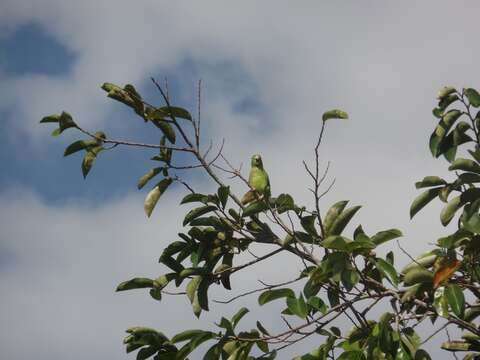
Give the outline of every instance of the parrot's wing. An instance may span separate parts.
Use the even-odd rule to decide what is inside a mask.
[[[267,172],[265,171],[264,171],[266,178],[266,184],[267,184],[265,188],[265,195],[268,197],[266,198],[270,197],[271,193],[271,189],[269,177]]]
[[[250,190],[244,194],[241,201],[243,205],[245,205],[255,200],[256,200],[256,196],[255,191],[251,190]]]

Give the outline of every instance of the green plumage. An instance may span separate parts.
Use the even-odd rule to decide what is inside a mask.
[[[251,168],[249,176],[248,182],[250,186],[256,193],[256,194],[251,190],[245,194],[242,200],[244,204],[251,202],[259,198],[270,198],[270,184],[268,175],[263,166],[263,163],[260,155],[252,155],[251,162]]]

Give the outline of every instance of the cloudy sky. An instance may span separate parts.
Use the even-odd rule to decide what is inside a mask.
[[[146,141],[158,141],[128,109],[107,98],[99,86],[103,81],[134,84],[152,103],[161,103],[148,78],[168,78],[175,104],[195,108],[196,80],[203,79],[203,140],[207,145],[211,138],[216,147],[225,138],[225,155],[236,164],[247,163],[252,153],[261,153],[275,192],[291,192],[299,203],[309,204],[308,181],[300,160],[312,161],[312,150],[323,111],[339,107],[349,112],[350,121],[329,123],[321,154],[323,164],[331,160],[330,179],[336,178],[336,185],[323,202],[322,209],[343,198],[364,206],[356,219],[369,233],[396,226],[404,231],[403,245],[414,254],[423,251],[444,232],[438,220],[439,204],[432,205],[410,222],[407,208],[416,194],[413,182],[426,175],[445,174],[445,163],[431,159],[426,142],[435,122],[431,114],[437,89],[446,84],[479,87],[478,3],[471,1],[427,1],[407,3],[364,1],[323,2],[247,1],[226,4],[222,1],[139,1],[1,0],[0,7],[0,249],[1,321],[0,342],[3,357],[10,359],[77,359],[126,358],[121,340],[125,328],[135,325],[153,326],[171,334],[187,327],[198,327],[232,313],[235,307],[219,307],[198,322],[191,313],[186,299],[168,299],[159,304],[142,292],[114,294],[117,283],[134,276],[157,276],[165,270],[156,262],[162,248],[180,232],[183,210],[177,206],[185,190],[177,186],[169,190],[149,221],[141,209],[145,193],[136,191],[136,179],[151,167],[149,151],[117,149],[103,155],[85,182],[81,175],[79,157],[62,158],[63,147],[79,136],[70,131],[59,139],[48,136],[51,129],[37,124],[41,117],[67,109],[84,128],[104,131],[112,137]],[[246,290],[255,286],[257,279],[269,281],[292,278],[299,264],[285,257],[234,279],[234,285]],[[245,321],[247,327],[260,317],[273,327],[281,325],[273,314],[256,313]],[[206,178],[195,172],[184,175],[199,190],[211,187]],[[311,351],[315,343],[300,344],[298,353]],[[395,247],[400,263],[406,261]],[[255,297],[241,305],[255,304]],[[229,295],[218,291],[218,299]]]

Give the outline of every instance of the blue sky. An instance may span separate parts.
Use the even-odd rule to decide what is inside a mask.
[[[6,169],[0,176],[0,184],[5,187],[22,186],[33,189],[48,202],[59,202],[75,197],[85,200],[101,198],[107,200],[131,190],[139,176],[155,165],[147,155],[153,156],[156,152],[148,151],[138,152],[122,149],[108,153],[101,166],[95,167],[95,174],[90,181],[94,184],[85,183],[79,176],[81,159],[63,159],[58,140],[47,136],[53,129],[49,127],[38,125],[42,132],[41,151],[37,151],[39,144],[22,143],[29,156],[22,156],[10,162],[10,150],[18,145],[18,139],[9,132],[10,122],[16,122],[14,108],[7,108],[3,110],[4,117],[9,120],[2,123],[1,142],[5,150],[1,152],[0,159],[5,161]],[[0,45],[2,52],[0,57],[3,72],[8,77],[45,76],[52,78],[62,78],[72,73],[76,58],[75,52],[64,46],[46,31],[44,25],[33,23],[27,23],[10,31],[8,36],[1,39]],[[234,112],[262,116],[263,106],[257,99],[257,91],[240,66],[231,61],[220,60],[214,67],[215,75],[222,79],[221,87],[226,93],[235,91],[235,87],[242,83],[250,87],[251,93],[240,98],[231,104]],[[177,64],[174,71],[166,71],[160,68],[152,74],[161,73],[160,81],[167,77],[171,95],[180,105],[196,110],[196,79],[201,79],[199,67],[192,59],[186,59]],[[158,141],[151,129],[147,128],[133,116],[131,110],[115,103],[111,108],[111,116],[135,123],[135,127],[128,127],[128,136],[135,136],[154,142]],[[160,101],[161,97],[148,77],[135,85],[142,88],[144,97],[151,99],[153,103]],[[273,126],[266,118],[265,125],[257,129],[260,133]],[[91,89],[100,99],[104,93],[99,87]],[[179,90],[180,85],[188,87],[191,92],[190,96]],[[59,108],[52,108],[51,113],[57,113],[69,109]],[[129,163],[129,171],[124,171],[120,165],[124,163]],[[214,66],[202,64],[208,71],[212,71]],[[109,79],[98,79],[99,86],[103,81],[114,81]],[[115,124],[105,124],[116,131]],[[185,158],[184,154],[179,153],[176,158]],[[39,114],[39,119],[50,113]],[[104,193],[104,188],[109,188],[110,192]],[[113,102],[105,98],[105,103]],[[126,128],[122,134],[127,136]],[[28,127],[37,126],[32,123]]]
[[[152,166],[151,152],[118,148],[102,155],[86,181],[82,178],[79,155],[63,158],[64,147],[81,136],[70,130],[59,138],[48,136],[52,129],[37,122],[47,114],[69,111],[82,126],[117,138],[156,142],[158,137],[121,104],[108,99],[100,88],[101,82],[132,83],[153,103],[160,99],[148,78],[168,78],[174,103],[195,110],[197,80],[203,79],[203,143],[226,141],[225,154],[236,164],[247,163],[252,153],[261,153],[272,182],[273,192],[291,192],[299,202],[309,204],[308,181],[300,160],[310,159],[322,112],[339,106],[350,113],[350,121],[329,124],[322,154],[323,161],[332,160],[331,173],[337,180],[323,207],[343,198],[364,206],[357,219],[371,232],[392,227],[401,228],[406,235],[403,246],[417,254],[444,232],[437,219],[439,208],[434,206],[410,223],[407,209],[416,192],[412,183],[425,175],[445,174],[444,164],[430,158],[426,145],[434,123],[431,113],[437,89],[446,84],[475,87],[479,77],[476,16],[480,7],[474,2],[428,1],[413,5],[373,2],[303,2],[293,7],[287,2],[244,2],[227,5],[221,1],[195,2],[60,1],[4,0],[0,6],[0,182],[0,284],[5,291],[0,321],[11,324],[11,331],[0,330],[0,344],[8,359],[83,359],[87,347],[91,358],[125,358],[121,342],[123,329],[138,323],[160,328],[171,334],[183,328],[201,326],[188,311],[188,304],[169,299],[159,305],[142,293],[113,294],[116,283],[136,275],[157,276],[164,270],[155,262],[162,248],[176,237],[184,209],[177,207],[184,190],[178,186],[169,191],[149,221],[141,209],[145,192],[136,191],[136,180]],[[255,287],[257,274],[262,274],[262,280],[284,280],[289,275],[272,269],[287,265],[294,269],[299,265],[286,258],[255,269],[255,273],[238,278],[237,285],[246,289]],[[200,190],[211,190],[211,185],[199,171],[184,175]],[[201,319],[210,323],[235,308],[223,307]],[[275,312],[253,314],[278,326]],[[17,337],[22,332],[30,345],[18,348]],[[308,352],[315,344],[305,342],[298,352]],[[243,191],[241,184],[232,182],[233,188]],[[254,305],[254,299],[241,305]]]

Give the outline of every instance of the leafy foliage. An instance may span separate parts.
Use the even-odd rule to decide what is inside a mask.
[[[40,122],[57,124],[55,136],[70,128],[78,130],[89,138],[77,140],[66,147],[65,157],[83,151],[82,171],[85,178],[90,173],[100,153],[120,145],[127,145],[154,149],[157,153],[151,158],[156,165],[139,179],[137,186],[140,191],[155,178],[158,183],[149,189],[143,205],[149,218],[165,191],[174,184],[184,184],[188,191],[179,204],[188,206],[182,225],[185,229],[163,251],[158,261],[169,270],[159,276],[134,278],[118,285],[117,291],[147,289],[154,300],[161,301],[164,296],[174,294],[186,296],[196,317],[213,307],[210,288],[220,286],[227,290],[235,288],[232,275],[282,252],[300,259],[305,268],[293,279],[238,294],[226,302],[231,302],[248,295],[258,296],[258,304],[263,307],[284,304],[282,315],[287,327],[282,331],[272,331],[258,321],[254,330],[236,330],[250,311],[242,307],[228,319],[222,316],[215,329],[187,329],[170,338],[155,329],[140,327],[129,328],[124,342],[128,353],[137,350],[137,359],[185,359],[200,348],[206,351],[202,359],[274,359],[281,350],[311,336],[319,337],[317,348],[294,359],[431,359],[421,345],[431,337],[422,338],[414,331],[417,324],[427,318],[438,328],[455,326],[465,332],[460,340],[450,340],[441,345],[444,350],[469,352],[465,359],[480,358],[480,331],[475,321],[480,314],[480,266],[478,261],[480,249],[480,189],[476,187],[480,180],[480,113],[472,110],[480,107],[480,94],[472,87],[461,91],[445,86],[438,94],[438,103],[432,113],[438,120],[429,141],[429,148],[435,158],[442,156],[448,161],[453,180],[430,175],[415,183],[416,188],[423,190],[413,201],[409,212],[412,218],[437,198],[443,206],[440,216],[441,225],[454,227],[454,232],[437,240],[435,248],[415,258],[399,272],[392,250],[382,257],[376,250],[401,237],[403,232],[394,228],[368,235],[354,220],[360,206],[348,206],[348,200],[336,201],[324,214],[320,209],[326,206],[319,191],[325,177],[320,175],[318,149],[328,119],[348,119],[344,111],[336,109],[325,112],[322,117],[319,141],[315,150],[315,170],[304,164],[314,183],[314,208],[310,209],[296,202],[290,193],[271,194],[270,180],[259,155],[252,156],[252,169],[248,180],[228,162],[215,167],[217,159],[225,159],[221,152],[209,160],[201,150],[200,123],[186,109],[173,105],[161,87],[154,81],[165,103],[158,108],[146,103],[132,84],[121,86],[110,83],[101,85],[109,97],[131,108],[135,114],[159,131],[159,144],[130,143],[109,138],[102,132],[91,133],[82,129],[67,112],[44,117]],[[179,171],[202,167],[218,187],[212,194],[198,193],[179,176]],[[246,192],[241,201],[216,170],[239,179],[244,183]],[[256,255],[248,262],[241,261],[254,244],[261,245],[270,250],[262,255]],[[173,154],[179,151],[191,154],[195,165],[176,164]],[[352,323],[351,329],[339,329],[336,320],[341,318]],[[385,311],[379,318],[371,318],[373,307]],[[442,318],[444,322],[438,326],[437,318]],[[357,225],[353,231],[348,230],[351,225]],[[297,282],[301,287],[290,287]]]

